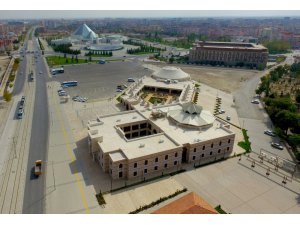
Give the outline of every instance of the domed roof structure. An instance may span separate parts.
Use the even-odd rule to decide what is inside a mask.
[[[190,75],[186,73],[179,68],[168,66],[166,66],[157,71],[153,73],[153,76],[156,78],[164,79],[177,80],[188,80],[190,79]]]
[[[90,29],[86,24],[84,24],[82,25],[76,29],[72,36],[78,39],[85,40],[92,40],[97,38],[98,36],[95,32]]]
[[[189,103],[185,103],[182,105],[182,109],[178,109],[169,111],[168,114],[171,118],[181,124],[186,125],[198,127],[212,125],[215,120],[215,118],[209,111],[205,110],[200,106],[199,106],[192,102],[187,102]]]

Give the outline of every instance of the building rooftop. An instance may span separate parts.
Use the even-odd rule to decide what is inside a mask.
[[[168,66],[166,66],[157,71],[153,73],[153,77],[162,79],[177,80],[188,80],[190,79],[190,75],[186,73],[179,68]]]
[[[218,214],[218,212],[210,205],[203,199],[200,196],[193,192],[190,193],[168,204],[153,212],[153,214]]]
[[[238,49],[245,50],[243,49],[252,50],[268,50],[262,45],[258,45],[251,43],[230,42],[210,42],[200,41],[195,43],[195,47],[208,48],[215,48],[234,49]]]
[[[89,122],[90,134],[96,137],[101,136],[102,141],[97,143],[104,153],[112,153],[110,154],[113,161],[118,161],[124,159],[124,157],[131,159],[137,158],[177,148],[184,144],[189,143],[191,144],[206,141],[212,139],[226,136],[232,134],[230,130],[224,127],[225,123],[220,120],[216,120],[208,127],[192,127],[181,124],[167,117],[158,118],[154,120],[151,116],[151,110],[131,110],[110,115],[98,117],[98,121],[94,122]],[[147,122],[152,123],[160,130],[157,134],[155,134],[129,139],[126,138],[123,131],[119,126],[125,126],[134,123],[134,122],[143,123]],[[154,109],[162,111],[166,116],[170,110],[182,110],[182,104],[176,104],[157,107]]]

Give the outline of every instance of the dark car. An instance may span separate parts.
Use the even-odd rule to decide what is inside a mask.
[[[271,145],[273,147],[278,149],[283,150],[283,146],[278,143],[276,143],[272,142]]]

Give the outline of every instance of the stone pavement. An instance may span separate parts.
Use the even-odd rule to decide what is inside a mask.
[[[282,185],[282,179],[271,172],[268,178],[266,175],[266,170],[258,166],[251,168],[251,162],[242,157],[241,162],[238,157],[221,162],[213,164],[193,170],[174,176],[174,179],[181,184],[183,184],[187,187],[189,191],[193,191],[198,194],[214,207],[220,204],[227,213],[300,213],[300,184],[294,180],[291,182],[287,181],[286,185]]]

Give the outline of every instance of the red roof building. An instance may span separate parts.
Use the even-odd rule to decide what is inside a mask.
[[[218,212],[203,199],[200,196],[193,192],[190,193],[184,196],[153,212],[151,213],[156,214],[218,214]]]

